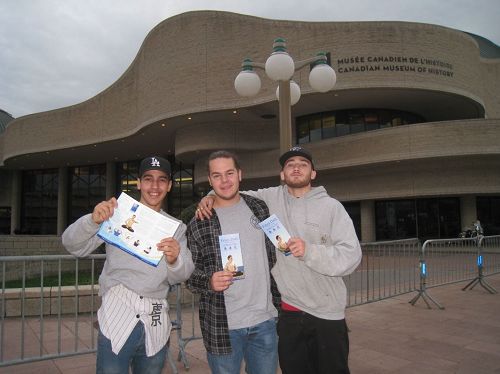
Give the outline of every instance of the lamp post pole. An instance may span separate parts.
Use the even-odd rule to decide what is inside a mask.
[[[266,70],[266,75],[271,79],[279,82],[277,95],[279,103],[280,155],[291,149],[292,144],[291,106],[295,104],[300,98],[300,88],[295,82],[291,81],[294,72],[301,69],[308,64],[314,64],[309,75],[309,83],[314,90],[320,92],[326,92],[332,89],[336,82],[336,75],[334,71],[327,63],[327,58],[325,53],[319,53],[315,56],[301,61],[295,62],[287,52],[285,39],[278,38],[274,40],[273,51],[267,60],[265,64],[246,59],[243,61],[242,70],[236,78],[234,83],[236,91],[240,96],[249,97],[256,95],[259,91],[261,86],[260,78],[253,69],[256,68]]]
[[[292,135],[291,112],[290,81],[279,81],[279,116],[280,150],[280,155],[281,155],[290,149],[292,145]]]

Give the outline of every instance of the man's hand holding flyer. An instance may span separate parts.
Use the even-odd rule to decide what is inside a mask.
[[[282,224],[277,216],[274,214],[265,220],[259,223],[259,224],[266,235],[280,252],[287,256],[291,254],[287,244],[290,238],[290,235],[286,229]]]
[[[121,193],[117,201],[118,205],[112,217],[102,223],[97,235],[105,241],[117,247],[151,265],[157,266],[163,256],[163,252],[157,250],[157,244],[163,239],[169,237],[173,237],[180,223],[165,216],[142,204],[124,193]]]

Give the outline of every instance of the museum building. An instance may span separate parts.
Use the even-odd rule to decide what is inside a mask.
[[[318,176],[314,184],[325,186],[330,195],[342,202],[352,218],[361,241],[366,242],[417,237],[421,239],[457,237],[461,230],[479,217],[487,235],[500,233],[500,47],[480,36],[436,25],[402,22],[306,22],[274,20],[217,11],[197,11],[174,16],[157,25],[147,36],[131,65],[116,82],[92,98],[75,105],[13,119],[3,107],[0,115],[0,234],[60,235],[66,227],[101,201],[124,191],[137,198],[136,182],[138,163],[143,157],[155,154],[169,158],[174,166],[174,187],[165,209],[176,217],[208,191],[206,159],[210,152],[221,149],[234,150],[240,158],[243,172],[242,190],[279,185],[279,108],[276,96],[276,83],[263,75],[261,92],[253,97],[241,97],[235,92],[234,81],[245,58],[264,62],[272,51],[273,40],[278,37],[286,38],[289,54],[297,61],[325,52],[337,75],[337,84],[327,93],[314,92],[308,82],[309,66],[296,72],[293,79],[301,88],[301,98],[291,109],[293,142],[311,150]]]

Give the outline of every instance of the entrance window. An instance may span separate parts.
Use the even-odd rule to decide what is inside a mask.
[[[484,235],[500,235],[500,196],[481,196],[476,199],[477,212],[477,216],[480,221],[484,231]]]
[[[68,223],[72,223],[85,214],[90,213],[97,204],[106,198],[106,166],[103,164],[99,165],[73,167],[69,169],[69,175],[70,185],[68,205]]]
[[[391,240],[411,238],[417,237],[423,240],[429,239],[450,238],[457,237],[460,231],[460,207],[459,198],[440,198],[381,201],[376,202],[375,206],[376,212],[376,236],[377,240]]]
[[[21,228],[17,231],[22,234],[37,235],[54,235],[57,231],[57,212],[58,202],[57,198],[58,188],[58,169],[46,169],[44,170],[31,170],[23,172],[22,182]]]
[[[358,238],[361,242],[361,212],[360,203],[358,202],[345,202],[347,203],[343,203],[343,205],[350,217],[353,222],[354,227]]]
[[[9,235],[11,230],[10,224],[11,220],[11,208],[9,207],[0,207],[0,235]]]

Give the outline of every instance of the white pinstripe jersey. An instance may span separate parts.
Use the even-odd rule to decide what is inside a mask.
[[[140,322],[144,324],[145,334],[145,343],[146,353],[148,357],[152,356],[162,349],[167,342],[171,331],[171,323],[168,314],[168,304],[166,299],[158,299],[141,296],[120,284],[111,288],[103,295],[102,304],[98,311],[98,318],[101,331],[111,342],[113,352],[117,355],[130,335],[136,324]]]

